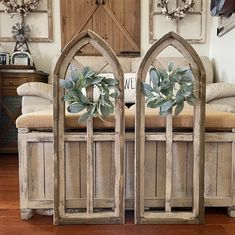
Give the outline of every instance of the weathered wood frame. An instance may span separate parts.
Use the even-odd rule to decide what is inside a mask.
[[[201,2],[201,10],[199,11],[188,12],[187,14],[190,15],[200,15],[201,17],[201,33],[200,38],[195,39],[191,38],[187,38],[186,41],[192,44],[201,44],[205,43],[206,37],[206,12],[207,4],[206,0],[200,0]],[[153,9],[153,5],[155,0],[150,0],[149,5],[149,41],[151,44],[155,42],[159,38],[155,38],[153,32],[154,34],[154,16],[157,15],[161,15],[161,12],[154,12]],[[179,24],[184,23],[180,21],[178,22],[176,22],[176,32],[178,35],[179,31]],[[177,4],[179,1],[177,0]]]
[[[54,127],[53,131],[54,135],[54,214],[54,224],[97,224],[120,223],[124,223],[125,218],[124,213],[124,141],[125,137],[124,108],[124,91],[123,72],[114,52],[104,40],[92,31],[88,30],[74,37],[68,45],[66,46],[57,62],[53,75],[53,89],[54,105],[53,109],[54,119]],[[115,156],[115,212],[106,212],[94,213],[94,194],[93,190],[94,182],[94,170],[93,147],[93,143],[95,134],[93,131],[93,119],[88,120],[85,140],[87,144],[87,213],[66,213],[65,208],[65,141],[65,107],[64,103],[61,99],[64,94],[64,90],[59,85],[59,79],[64,78],[68,67],[72,59],[79,51],[82,48],[90,43],[97,51],[101,53],[112,66],[115,77],[119,82],[119,88],[121,92],[120,97],[115,100],[115,133],[110,133],[109,137],[111,140],[114,136]],[[93,93],[89,91],[90,95]]]
[[[31,14],[43,14],[41,13],[47,14],[48,18],[48,37],[31,37],[27,40],[30,42],[47,42],[53,42],[53,21],[52,4],[52,0],[47,0],[47,9],[45,10],[39,10],[35,9]],[[0,42],[15,42],[15,40],[11,37],[0,37]],[[0,14],[4,14],[6,13],[2,10],[0,10]],[[9,15],[8,17],[10,17]]]
[[[170,32],[157,41],[147,52],[141,63],[137,74],[136,95],[136,120],[135,129],[136,133],[135,140],[135,222],[140,224],[157,223],[204,223],[204,166],[205,144],[205,83],[206,79],[204,66],[196,52],[189,43],[188,43],[181,37],[174,32]],[[155,58],[168,46],[172,46],[178,50],[185,58],[189,63],[195,78],[195,88],[197,99],[194,109],[193,146],[194,150],[193,167],[193,212],[183,212],[173,213],[171,209],[171,193],[172,171],[172,158],[173,154],[172,150],[172,146],[176,133],[173,134],[172,115],[168,115],[166,118],[166,132],[164,140],[166,143],[166,184],[165,207],[165,212],[153,213],[149,212],[145,212],[144,195],[144,183],[145,161],[145,143],[146,139],[145,124],[145,98],[141,91],[141,82],[145,80],[148,71]],[[187,140],[189,136],[182,134],[183,140]]]

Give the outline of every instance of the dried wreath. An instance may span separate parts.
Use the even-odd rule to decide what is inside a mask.
[[[170,19],[178,21],[184,19],[185,16],[187,12],[192,11],[195,4],[195,1],[193,0],[182,0],[182,2],[175,10],[174,8],[170,11],[169,12],[168,5],[169,0],[159,0],[157,3],[157,7],[161,8],[161,14],[163,14],[165,16],[166,20]]]
[[[5,12],[10,14],[14,14],[17,13],[23,16],[24,16],[28,13],[33,11],[38,5],[40,1],[41,0],[30,0],[23,2],[25,3],[19,4],[18,5],[17,0],[0,0],[0,4],[1,3],[6,7]]]

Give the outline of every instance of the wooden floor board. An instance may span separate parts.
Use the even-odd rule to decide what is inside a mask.
[[[126,220],[127,220],[125,225],[94,225],[90,226],[82,225],[78,226],[74,225],[62,226],[52,226],[52,217],[36,215],[30,221],[23,221],[20,219],[19,204],[18,181],[18,159],[16,155],[0,155],[0,235],[45,235],[78,235],[93,235],[91,234],[100,235],[142,235],[140,234],[149,235],[156,235],[154,234],[163,235],[214,235],[235,235],[235,218],[230,218],[226,213],[226,208],[210,208],[206,210],[206,225],[133,225],[133,212],[127,212]]]

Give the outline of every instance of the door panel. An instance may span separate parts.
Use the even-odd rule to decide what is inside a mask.
[[[62,45],[62,49],[71,40],[73,36],[86,29],[91,29],[107,41],[118,55],[128,55],[128,51],[138,56],[140,52],[140,0],[102,0],[104,1],[96,0],[61,0],[61,23]],[[96,54],[93,48],[87,47],[83,50],[83,54],[89,55]]]

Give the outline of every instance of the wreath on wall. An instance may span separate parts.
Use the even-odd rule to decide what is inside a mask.
[[[193,0],[182,0],[181,4],[175,9],[174,8],[170,10],[169,11],[168,4],[169,0],[159,0],[157,3],[157,7],[161,8],[161,14],[165,16],[166,20],[170,19],[173,20],[178,21],[184,19],[185,15],[190,11],[193,11],[193,8],[195,4],[195,1]]]
[[[0,4],[1,3],[6,7],[5,12],[11,14],[17,13],[23,16],[24,16],[28,13],[32,12],[38,5],[40,1],[41,0],[31,0],[25,1],[21,4],[19,4],[18,5],[17,0],[0,0]]]

